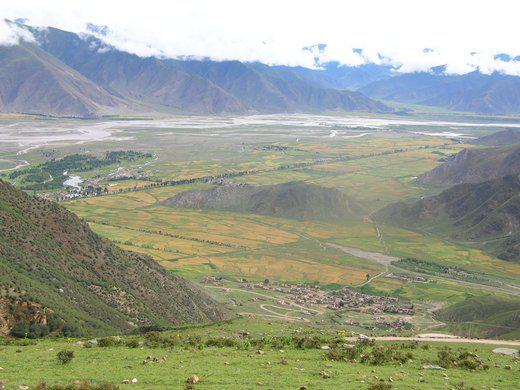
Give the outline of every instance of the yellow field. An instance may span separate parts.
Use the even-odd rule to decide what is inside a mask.
[[[278,170],[233,178],[233,181],[254,184],[271,184],[299,180],[339,189],[360,204],[362,211],[359,218],[339,224],[311,221],[299,221],[255,215],[216,211],[178,210],[164,206],[161,202],[182,191],[209,188],[209,184],[200,184],[162,187],[67,202],[67,207],[89,221],[96,232],[115,241],[121,247],[150,255],[168,268],[179,270],[212,270],[229,274],[327,283],[358,284],[364,281],[367,274],[375,275],[383,270],[382,266],[325,247],[324,243],[330,242],[403,257],[409,256],[456,265],[492,274],[520,276],[520,266],[495,259],[476,249],[472,249],[406,230],[384,226],[382,239],[378,236],[369,214],[390,203],[426,195],[430,190],[416,186],[413,181],[414,177],[439,165],[439,153],[448,154],[457,152],[464,146],[456,143],[436,150],[431,147],[446,145],[448,140],[430,137],[395,137],[386,138],[370,136],[361,138],[323,142],[309,141],[299,144],[287,152],[250,150],[248,155],[253,155],[252,161],[241,161],[235,164],[195,161],[172,163],[160,161],[160,172],[170,172],[165,178],[183,179],[246,169],[266,169],[285,163],[299,154],[317,153],[332,156],[359,156],[399,149],[416,149],[411,151],[336,162],[296,169]],[[140,187],[150,182],[118,182],[112,190]],[[387,290],[396,281],[380,278],[376,284]],[[299,156],[298,161],[307,161]]]

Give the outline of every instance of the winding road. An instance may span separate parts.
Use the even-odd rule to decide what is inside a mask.
[[[281,309],[288,312],[300,313],[306,315],[319,315],[324,313],[323,311],[311,308],[308,308],[291,301],[284,297],[284,298],[269,295],[245,289],[223,287],[219,286],[205,286],[206,288],[219,289],[229,291],[234,291],[256,295],[275,301],[277,303],[281,300],[287,303],[287,307],[282,307],[270,304],[261,304],[259,307],[267,313],[259,313],[241,312],[238,314],[257,316],[257,315],[280,319],[292,322],[310,322],[308,318],[297,316],[292,316],[287,314],[283,314],[269,308]],[[294,306],[296,309],[289,308]]]

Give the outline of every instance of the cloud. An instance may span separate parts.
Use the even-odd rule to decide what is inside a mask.
[[[18,26],[16,23],[10,22],[2,18],[0,21],[0,46],[10,46],[17,45],[22,40],[28,42],[33,42],[34,38],[32,34],[28,31]]]
[[[466,73],[477,69],[489,73],[495,71],[519,75],[519,61],[504,61],[494,56],[498,53],[506,54],[513,58],[519,55],[517,17],[520,6],[509,0],[438,0],[434,2],[403,0],[384,1],[380,0],[347,1],[341,0],[247,0],[196,0],[148,0],[144,3],[119,0],[78,0],[73,2],[66,0],[2,0],[0,15],[14,20],[21,17],[29,19],[29,24],[36,26],[52,26],[79,33],[93,33],[108,44],[140,56],[211,58],[217,60],[259,61],[269,64],[297,65],[315,67],[328,61],[336,61],[344,65],[357,66],[367,63],[384,63],[396,67],[402,72],[414,72],[427,70],[435,66],[446,65],[446,73]]]

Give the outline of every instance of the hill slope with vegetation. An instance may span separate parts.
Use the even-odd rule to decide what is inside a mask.
[[[496,132],[476,139],[471,143],[478,145],[493,146],[512,145],[516,143],[520,143],[520,130],[518,129],[510,128],[505,130]]]
[[[477,245],[482,247],[502,259],[516,262],[520,261],[520,179],[518,175],[513,175],[476,184],[461,184],[446,190],[436,196],[428,197],[411,204],[401,203],[390,205],[379,211],[376,217],[383,222],[409,228],[427,231],[453,239],[466,241],[470,245]]]
[[[298,181],[279,184],[262,186],[240,185],[231,185],[217,186],[209,190],[196,190],[183,192],[165,201],[166,205],[177,208],[212,209],[275,216],[303,220],[341,220],[351,218],[359,211],[358,206],[342,193],[336,189],[323,187]]]
[[[520,330],[518,326],[520,319],[520,299],[504,298],[490,295],[471,298],[442,309],[436,312],[436,317],[440,320],[448,323],[448,328],[460,334],[465,334],[469,337],[490,338],[503,338],[516,339],[520,337]]]
[[[477,183],[501,177],[520,173],[520,143],[513,145],[480,149],[465,149],[455,155],[454,157],[428,172],[419,177],[418,182],[425,184],[431,184],[446,187],[464,183]]]
[[[220,320],[227,317],[226,310],[188,281],[170,274],[148,257],[123,250],[92,232],[86,223],[57,204],[32,197],[0,180],[0,332],[4,333],[14,327],[21,328],[32,325],[44,329],[52,319],[54,330],[75,334],[107,334],[131,331],[139,326],[199,323]]]

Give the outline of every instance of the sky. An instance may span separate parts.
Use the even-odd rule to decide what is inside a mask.
[[[269,64],[312,67],[318,67],[329,61],[336,61],[344,65],[355,66],[370,62],[391,64],[403,72],[425,71],[435,66],[446,65],[446,73],[461,74],[478,69],[485,74],[495,71],[520,76],[520,61],[505,61],[495,58],[496,54],[505,53],[513,58],[520,55],[520,22],[520,1],[491,0],[365,0],[361,1],[343,0],[275,0],[148,0],[144,1],[96,0],[0,0],[0,17],[10,19],[26,18],[28,24],[35,26],[51,26],[79,33],[87,31],[87,23],[108,27],[107,34],[100,38],[119,49],[143,56],[210,58],[216,60],[260,61]],[[0,44],[16,44],[20,39],[31,40],[23,30],[14,30],[0,21]]]

